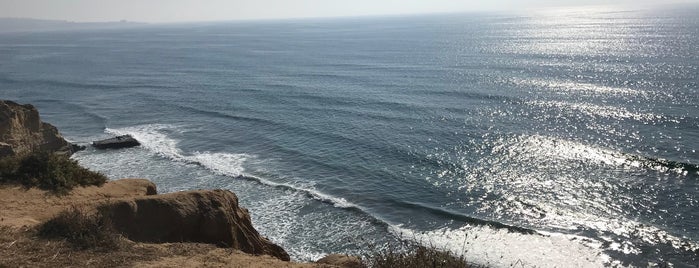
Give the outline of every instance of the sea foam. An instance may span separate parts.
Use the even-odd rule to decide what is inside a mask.
[[[396,235],[405,239],[413,240],[426,246],[448,251],[457,256],[463,256],[467,261],[491,267],[536,267],[540,266],[553,267],[604,267],[610,259],[593,243],[583,244],[582,241],[575,241],[575,237],[570,237],[562,235],[529,235],[513,232],[509,232],[505,229],[498,229],[485,226],[464,226],[460,228],[441,228],[424,232],[420,232],[404,228],[399,225],[390,225],[389,230]]]

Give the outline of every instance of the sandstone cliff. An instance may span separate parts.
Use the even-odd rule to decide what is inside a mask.
[[[143,179],[121,179],[108,182],[101,186],[76,187],[65,195],[56,195],[44,190],[36,188],[26,188],[20,185],[12,184],[4,185],[0,184],[0,229],[4,226],[15,229],[25,227],[33,227],[54,217],[61,212],[74,206],[81,207],[87,207],[104,203],[110,200],[118,200],[156,194],[156,185],[150,181]]]
[[[194,242],[213,244],[223,247],[236,249],[249,254],[258,255],[268,255],[287,262],[290,256],[281,248],[260,235],[252,225],[248,210],[239,206],[238,200],[234,193],[226,190],[207,190],[189,191],[165,194],[156,194],[156,187],[152,182],[142,179],[122,179],[108,182],[102,186],[77,187],[68,194],[61,196],[52,195],[43,190],[34,188],[28,189],[15,185],[0,185],[0,228],[4,226],[13,228],[32,227],[42,223],[71,207],[97,208],[107,214],[117,230],[132,241],[158,243]]]
[[[144,196],[112,202],[99,207],[101,211],[107,211],[115,228],[131,240],[143,242],[195,242],[215,244],[219,246],[237,249],[250,254],[261,255],[269,255],[286,261],[290,260],[289,255],[281,248],[260,235],[252,225],[248,210],[239,206],[237,196],[228,190],[200,190],[148,196]]]
[[[41,121],[39,114],[36,108],[29,104],[21,105],[11,101],[0,100],[0,157],[9,156],[27,153],[36,150],[45,150],[53,152],[60,152],[69,154],[73,153],[74,149],[59,133],[56,127]]]

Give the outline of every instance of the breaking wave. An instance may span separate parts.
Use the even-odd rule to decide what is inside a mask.
[[[257,158],[255,155],[241,153],[237,154],[218,152],[195,152],[191,154],[186,154],[177,147],[178,141],[169,137],[166,132],[178,131],[179,126],[160,124],[149,124],[137,126],[115,129],[107,128],[106,132],[116,135],[123,135],[127,134],[131,135],[140,142],[144,148],[158,155],[175,161],[198,165],[218,174],[235,178],[255,181],[269,186],[289,189],[302,192],[314,199],[331,204],[336,207],[343,208],[351,208],[363,210],[360,206],[350,202],[343,198],[330,195],[317,190],[313,185],[308,185],[302,186],[289,183],[278,182],[268,179],[250,175],[245,172],[244,165],[246,161]]]
[[[271,179],[248,175],[245,170],[245,162],[257,159],[255,155],[242,153],[202,152],[185,153],[178,148],[178,140],[171,138],[168,133],[178,132],[179,126],[155,124],[114,129],[107,129],[106,132],[116,135],[130,134],[142,143],[143,148],[156,155],[178,162],[197,165],[217,174],[237,179],[253,181],[264,185],[293,191],[315,200],[343,209],[355,210],[373,218],[375,224],[383,225],[398,238],[415,241],[427,245],[434,245],[457,254],[461,254],[476,262],[496,266],[504,266],[516,263],[528,265],[545,261],[551,263],[563,263],[563,256],[576,256],[575,263],[585,266],[598,266],[606,259],[598,249],[582,244],[570,238],[544,234],[537,231],[494,221],[480,219],[438,208],[426,207],[434,213],[446,214],[450,217],[467,224],[461,228],[451,229],[447,227],[425,232],[405,228],[399,225],[393,225],[380,217],[369,215],[364,208],[343,198],[330,195],[316,189],[313,184],[298,182],[278,182]],[[529,250],[523,250],[527,244],[531,248],[533,243],[538,249],[534,254]],[[502,258],[489,258],[494,254],[502,254]],[[552,251],[560,251],[561,254],[547,254]],[[304,256],[308,253],[297,252],[297,256]],[[405,206],[425,206],[417,203]],[[467,247],[465,251],[463,242],[466,238]],[[576,251],[576,254],[565,254],[569,251]],[[315,256],[320,254],[310,254]]]
[[[490,267],[535,267],[543,265],[549,267],[602,267],[609,263],[609,257],[600,251],[598,243],[578,237],[566,235],[550,235],[546,234],[528,235],[488,226],[476,226],[468,225],[458,228],[450,228],[446,227],[424,232],[419,232],[398,225],[389,227],[389,231],[402,238],[416,241],[426,246],[431,246],[448,251],[457,256],[461,256],[472,262]]]

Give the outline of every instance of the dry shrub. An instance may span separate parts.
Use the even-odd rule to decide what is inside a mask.
[[[394,247],[374,253],[365,257],[364,261],[366,266],[374,268],[392,268],[396,267],[413,268],[425,268],[429,267],[436,268],[457,268],[476,267],[469,263],[462,257],[456,257],[445,251],[440,250],[434,247],[416,246],[409,250],[398,249]]]
[[[122,244],[121,237],[112,224],[108,217],[104,217],[104,213],[98,212],[90,212],[74,206],[69,209],[60,213],[60,214],[44,223],[38,227],[38,236],[51,239],[64,239],[77,249],[88,249],[115,250],[121,248]]]
[[[91,171],[79,165],[78,162],[65,155],[43,151],[39,151],[23,156],[17,156],[7,157],[0,159],[0,183],[19,183],[27,187],[38,187],[42,189],[49,190],[59,193],[66,193],[76,186],[102,185],[107,181],[107,177],[100,173]]]

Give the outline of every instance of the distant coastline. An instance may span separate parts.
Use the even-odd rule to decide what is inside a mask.
[[[64,20],[48,20],[24,18],[0,18],[0,33],[36,32],[54,31],[77,30],[105,29],[130,28],[148,25],[147,23],[127,21],[126,20],[109,22],[76,22]]]

